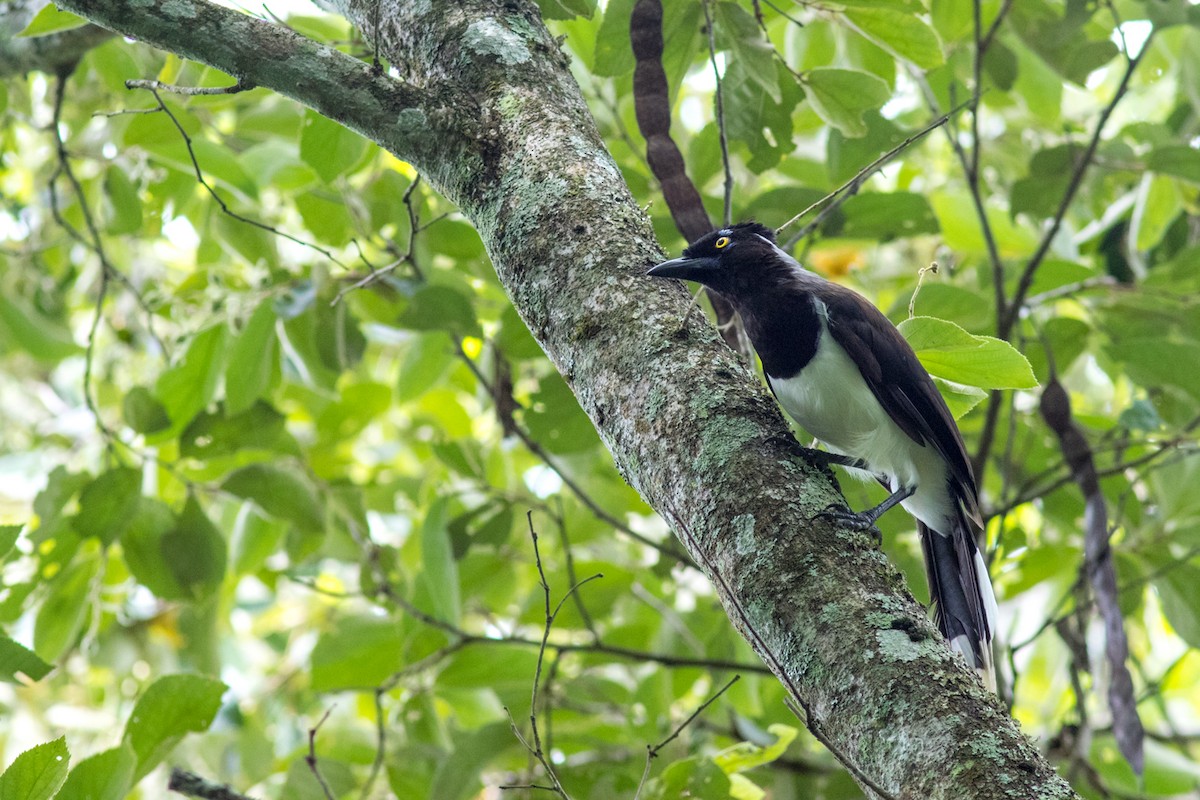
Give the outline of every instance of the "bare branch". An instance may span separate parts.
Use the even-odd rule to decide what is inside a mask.
[[[943,125],[967,105],[963,103],[934,120],[873,161],[836,189],[818,200],[785,222],[776,231],[777,235],[816,208],[828,202],[830,203],[815,219],[790,238],[782,248],[788,250],[818,227],[825,217],[841,206],[849,196],[855,194],[865,181],[895,157],[936,129]]]
[[[698,717],[740,679],[741,675],[736,675],[731,679],[693,711],[683,722],[679,724],[669,736],[654,746],[647,745],[646,764],[640,781],[634,796],[634,800],[640,796],[648,776],[652,760],[657,757],[663,748],[678,737],[686,727]]]
[[[308,732],[309,746],[305,761],[317,781],[321,787],[327,800],[336,800],[330,786],[320,772],[315,747],[316,736],[319,729],[330,716],[332,708],[326,710],[321,719]]]

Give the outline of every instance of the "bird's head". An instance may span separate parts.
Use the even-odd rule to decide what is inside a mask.
[[[759,290],[772,288],[794,277],[798,268],[797,263],[777,247],[773,230],[765,226],[754,222],[745,222],[714,231],[696,240],[685,249],[682,256],[659,264],[650,269],[647,274],[652,276],[674,278],[700,283],[735,301]]]

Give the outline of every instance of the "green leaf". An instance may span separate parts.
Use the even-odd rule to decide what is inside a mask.
[[[502,756],[506,756],[519,746],[507,723],[493,723],[460,736],[454,741],[452,752],[439,766],[435,774],[429,797],[441,800],[467,800],[478,795],[481,785],[480,776],[486,768]]]
[[[714,5],[713,12],[717,46],[722,49],[728,48],[730,59],[729,63],[731,71],[735,64],[744,70],[749,79],[758,85],[762,91],[776,103],[782,102],[782,97],[776,75],[773,47],[763,36],[753,16],[735,2],[721,2]]]
[[[0,776],[0,800],[50,800],[66,779],[68,773],[69,755],[64,736],[56,740],[35,746],[21,753]]]
[[[0,294],[0,339],[8,339],[38,360],[49,363],[54,363],[84,351],[74,341],[68,329],[57,321],[50,318],[26,303],[24,299],[6,292]]]
[[[596,9],[596,0],[537,0],[544,19],[572,19],[576,17],[591,18]]]
[[[713,760],[728,776],[770,763],[782,756],[786,750],[799,734],[799,730],[795,727],[778,723],[768,726],[768,731],[776,737],[773,743],[764,747],[744,741],[722,751],[713,756]]]
[[[146,689],[135,705],[126,724],[123,740],[132,750],[137,759],[132,781],[137,782],[166,757],[187,733],[204,731],[209,728],[220,706],[221,697],[228,687],[216,679],[197,675],[178,674],[161,677]]]
[[[911,62],[922,69],[930,69],[940,66],[945,60],[940,39],[935,31],[912,12],[880,7],[876,8],[860,7],[845,10],[845,15],[856,27],[897,55]]]
[[[953,382],[985,389],[1011,389],[1032,388],[1038,385],[1028,361],[1008,342],[991,337],[973,335],[953,323],[929,317],[914,317],[903,322],[898,326],[930,374]]]
[[[344,202],[339,198],[332,197],[327,189],[294,195],[293,201],[306,227],[320,243],[341,247],[348,244],[354,233],[354,222]]]
[[[170,417],[173,430],[180,430],[213,400],[221,374],[225,355],[226,327],[222,325],[214,325],[202,331],[193,338],[180,362],[162,373],[156,382],[155,393]]]
[[[1200,649],[1200,566],[1190,563],[1171,563],[1158,564],[1163,573],[1153,583],[1163,609],[1164,614],[1174,630],[1191,647]]]
[[[1189,796],[1200,783],[1200,764],[1174,748],[1149,738],[1144,741],[1144,774],[1138,777],[1121,754],[1112,733],[1097,734],[1092,744],[1088,758],[1109,789],[1127,796],[1156,797]]]
[[[74,14],[57,9],[53,3],[47,3],[21,32],[17,34],[17,38],[32,38],[57,33],[90,24],[88,20]]]
[[[793,111],[803,98],[803,91],[789,72],[771,62],[765,66],[767,79],[775,91],[764,89],[764,76],[753,72],[750,66],[735,60],[730,64],[723,81],[726,127],[730,140],[745,144],[749,154],[747,165],[753,172],[761,172],[776,165],[782,158],[793,151]]]
[[[835,68],[816,68],[805,73],[803,80],[809,102],[820,117],[843,134],[850,137],[864,136],[868,130],[863,118],[865,112],[880,108],[889,98],[890,92],[886,82],[876,76],[860,71]]]
[[[208,595],[219,586],[224,576],[226,556],[226,544],[220,533],[207,518],[194,497],[189,498],[182,513],[177,519],[165,504],[155,498],[143,498],[122,540],[124,559],[134,577],[160,598],[171,600],[194,600]]]
[[[0,560],[4,559],[12,549],[20,535],[23,528],[21,525],[0,525]]]
[[[447,509],[448,499],[438,498],[430,507],[421,528],[421,551],[423,568],[421,579],[430,595],[433,605],[434,616],[453,625],[458,625],[461,613],[461,599],[457,564],[454,559],[451,541],[447,530],[448,516]]]
[[[825,231],[827,235],[846,238],[863,238],[887,241],[898,238],[939,232],[938,221],[924,194],[905,192],[890,193],[862,193],[849,198],[842,206],[837,215],[833,215]]]
[[[250,409],[258,399],[264,396],[278,374],[278,339],[275,333],[276,313],[272,303],[264,300],[253,312],[242,331],[236,336],[231,346],[225,372],[226,413],[236,414]]]
[[[107,227],[108,232],[113,235],[130,234],[140,231],[143,220],[143,207],[137,188],[130,179],[125,170],[117,166],[112,166],[105,172],[104,188],[111,210]]]
[[[596,44],[593,59],[593,73],[600,77],[614,77],[625,74],[633,70],[635,62],[630,42],[630,23],[632,8],[637,0],[610,0],[605,7],[604,15],[596,35]]]
[[[17,677],[18,673],[33,681],[38,681],[51,671],[52,665],[42,660],[37,654],[4,635],[0,635],[0,680],[11,683],[23,683]],[[0,791],[0,800],[3,800],[3,793]]]
[[[946,246],[954,250],[986,255],[986,246],[979,220],[970,197],[966,193],[933,192],[930,197],[930,202],[938,218],[939,226]],[[1037,246],[1038,238],[1032,231],[1015,224],[1008,214],[997,209],[987,208],[987,217],[1001,255],[1005,259],[1019,258],[1031,254]]]
[[[675,762],[667,767],[659,777],[654,780],[647,795],[647,800],[674,800],[678,798],[694,798],[698,800],[725,800],[730,797],[731,786],[729,777],[711,760],[694,757]]]
[[[209,460],[243,451],[265,451],[279,453],[298,454],[299,446],[287,431],[285,416],[264,401],[256,401],[249,409],[238,414],[226,414],[224,409],[218,409],[216,413],[203,412],[196,417],[180,435],[180,453],[182,457]]]
[[[222,489],[244,499],[253,500],[265,513],[282,520],[287,520],[303,531],[317,532],[325,529],[325,510],[315,490],[309,482],[295,471],[271,464],[253,464],[233,472],[222,484]]]
[[[152,434],[170,428],[170,419],[164,406],[146,387],[135,386],[125,395],[122,405],[123,417],[131,429],[140,434]]]
[[[1123,363],[1124,369],[1132,379],[1140,385],[1148,388],[1166,385],[1178,387],[1200,400],[1200,371],[1181,366],[1200,363],[1200,344],[1193,341],[1173,341],[1160,337],[1129,338],[1124,337],[1104,347],[1110,356]]]
[[[277,550],[287,530],[287,526],[285,522],[268,518],[257,512],[253,503],[246,503],[239,512],[232,531],[230,544],[234,573],[240,575],[253,573],[260,569],[268,557]]]
[[[557,454],[580,452],[594,446],[597,441],[596,431],[589,417],[584,413],[570,388],[556,372],[543,378],[537,391],[532,395],[530,405],[521,415],[531,436],[550,451]]]
[[[445,286],[434,285],[422,288],[412,296],[408,306],[397,321],[397,325],[403,328],[418,330],[445,330],[455,336],[480,335],[480,327],[470,300],[458,290]]]
[[[123,800],[132,787],[136,756],[128,745],[122,745],[84,759],[72,769],[55,800]]]
[[[117,540],[127,528],[139,501],[141,493],[141,472],[131,468],[118,468],[103,473],[91,482],[80,494],[78,513],[73,519],[74,530],[83,538],[96,537],[105,547]]]
[[[444,334],[439,332],[415,335],[406,352],[400,367],[395,399],[399,403],[407,402],[419,397],[435,385],[454,360],[453,342]]]
[[[363,138],[340,124],[313,111],[306,111],[300,139],[300,156],[327,184],[356,164],[364,155],[368,144]]]
[[[84,628],[90,610],[89,591],[99,563],[96,559],[85,559],[71,566],[54,580],[37,613],[34,625],[33,645],[35,651],[48,662],[56,662],[73,646]]]
[[[319,692],[332,692],[346,690],[360,690],[378,686],[404,665],[404,638],[400,625],[394,620],[379,616],[344,616],[338,618],[335,625],[320,635],[310,657],[312,690]]]
[[[1138,250],[1147,251],[1159,244],[1171,225],[1184,208],[1183,197],[1177,181],[1163,175],[1147,175],[1139,188],[1136,201],[1130,221],[1132,238]]]
[[[988,396],[986,392],[977,387],[965,385],[942,379],[935,376],[933,380],[954,419],[959,419],[970,411]]]

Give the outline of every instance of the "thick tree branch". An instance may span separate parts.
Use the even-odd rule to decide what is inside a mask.
[[[678,326],[690,298],[678,285],[646,278],[645,269],[662,254],[647,221],[606,151],[564,57],[531,2],[488,0],[343,0],[337,7],[371,39],[408,84],[372,76],[367,65],[346,66],[344,57],[272,26],[195,0],[150,6],[116,0],[61,0],[65,6],[139,37],[304,101],[409,160],[474,223],[518,312],[572,388],[628,481],[667,519],[711,578],[730,618],[840,754],[873,784],[896,796],[931,798],[1073,797],[1070,790],[959,658],[952,654],[871,538],[814,518],[839,496],[827,472],[810,462],[757,380],[705,323]]]

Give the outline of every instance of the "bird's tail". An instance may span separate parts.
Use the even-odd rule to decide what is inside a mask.
[[[935,607],[935,621],[955,651],[962,653],[967,662],[979,671],[985,685],[992,691],[997,690],[991,643],[996,623],[996,603],[986,565],[976,545],[970,523],[960,514],[949,534],[940,533],[919,522],[918,529],[924,553],[931,598]]]

